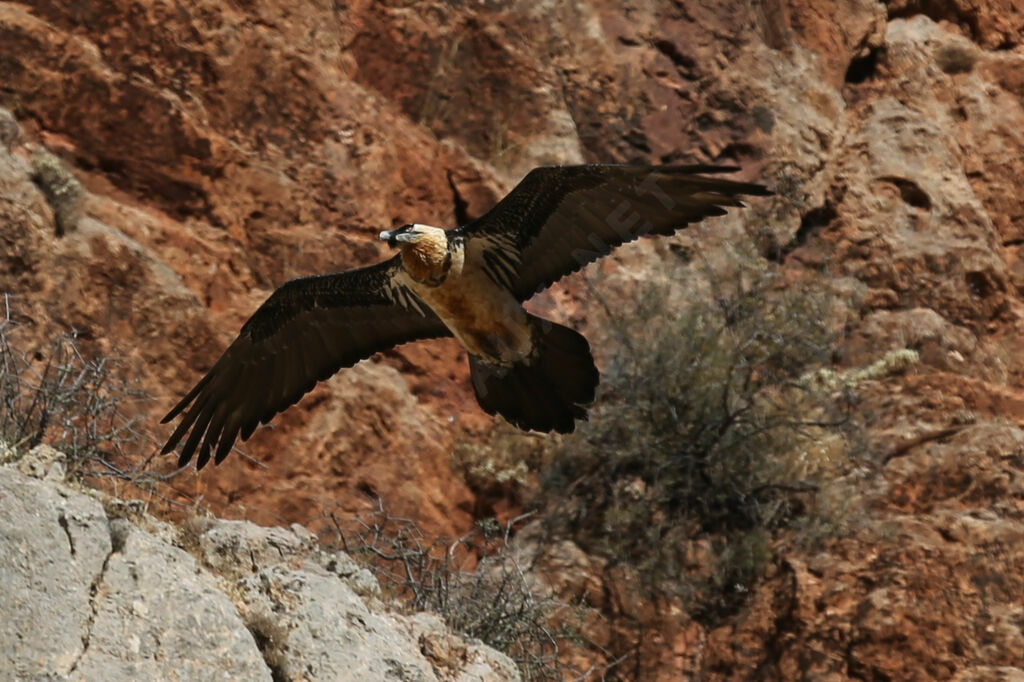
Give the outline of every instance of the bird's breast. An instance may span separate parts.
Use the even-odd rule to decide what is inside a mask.
[[[440,285],[432,286],[413,281],[410,285],[418,296],[432,309],[470,353],[502,364],[516,362],[529,355],[533,348],[531,331],[525,310],[511,292],[493,282],[482,269],[467,263],[464,267],[454,268]]]

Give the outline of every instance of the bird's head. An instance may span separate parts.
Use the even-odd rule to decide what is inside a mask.
[[[446,243],[445,231],[441,228],[418,224],[407,224],[393,230],[382,231],[379,235],[380,240],[387,242],[389,246],[396,247],[418,244],[428,240]]]

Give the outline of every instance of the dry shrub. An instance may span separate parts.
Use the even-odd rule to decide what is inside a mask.
[[[363,565],[373,570],[385,595],[401,603],[411,612],[430,611],[439,614],[453,631],[469,638],[477,639],[509,656],[517,664],[525,680],[563,679],[567,671],[559,661],[559,645],[575,635],[570,629],[551,626],[557,620],[570,621],[564,615],[575,608],[553,598],[528,578],[528,573],[508,546],[509,536],[520,518],[502,526],[492,519],[479,522],[473,531],[456,539],[427,539],[413,521],[389,516],[381,505],[375,513],[346,522],[334,521],[335,544]]]
[[[43,442],[67,455],[68,476],[108,475],[138,483],[142,465],[131,465],[138,453],[152,441],[140,428],[137,418],[129,415],[142,413],[132,405],[149,399],[146,394],[118,376],[115,364],[110,358],[87,358],[80,349],[74,332],[56,335],[49,344],[29,350],[14,341],[15,324],[8,312],[0,321],[0,441],[6,444],[9,459],[17,458]]]
[[[826,391],[801,377],[831,361],[831,296],[823,278],[810,275],[795,285],[784,281],[775,266],[755,256],[736,253],[729,271],[712,273],[710,266],[685,267],[671,282],[686,281],[694,288],[682,297],[674,284],[649,285],[626,315],[608,315],[602,348],[620,347],[609,354],[598,403],[576,437],[561,439],[553,449],[538,501],[554,533],[572,538],[587,552],[633,567],[649,590],[681,594],[689,601],[693,615],[714,621],[736,610],[773,555],[772,545],[780,530],[819,517],[830,524],[831,482],[849,468],[851,435],[856,430],[845,412],[842,391]]]

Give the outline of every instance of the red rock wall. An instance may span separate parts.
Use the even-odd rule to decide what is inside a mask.
[[[699,672],[713,679],[793,679],[803,672],[828,679],[985,679],[990,666],[1022,665],[1022,468],[1016,426],[1024,419],[1021,353],[1024,221],[1024,9],[1014,0],[882,2],[844,1],[487,3],[131,1],[77,3],[0,1],[0,105],[13,111],[26,133],[0,167],[0,290],[13,293],[26,327],[40,340],[54,329],[76,327],[90,351],[123,355],[156,399],[150,415],[157,418],[209,367],[250,312],[276,285],[293,276],[367,264],[384,255],[376,231],[410,220],[451,226],[459,210],[476,216],[533,165],[552,162],[689,160],[740,163],[745,175],[775,185],[781,198],[695,237],[707,250],[742,235],[739,222],[771,219],[768,240],[792,269],[828,264],[851,298],[839,362],[848,366],[873,361],[882,351],[913,346],[923,362],[903,378],[869,388],[881,410],[871,430],[880,451],[900,454],[880,461],[869,494],[896,531],[847,538],[819,557],[790,556],[754,595],[751,608],[733,625],[711,632],[675,624],[633,670],[667,679]],[[450,470],[451,442],[483,433],[492,423],[473,406],[462,352],[449,340],[408,346],[339,375],[252,439],[246,449],[265,469],[234,454],[228,464],[179,481],[216,511],[260,520],[308,522],[322,512],[366,509],[369,491],[435,530],[455,532],[471,523],[472,493]],[[47,205],[28,178],[26,142],[42,143],[59,155],[89,191],[79,230],[57,237]],[[570,283],[535,302],[543,310],[561,308],[585,324],[586,294]],[[980,420],[951,440],[901,448],[965,412]],[[619,260],[655,276],[662,246],[643,244],[622,251]],[[993,418],[1010,430],[993,436]]]

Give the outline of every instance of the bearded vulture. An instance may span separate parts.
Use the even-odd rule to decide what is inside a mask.
[[[724,206],[742,206],[739,195],[770,195],[764,186],[698,175],[734,172],[738,168],[701,165],[670,166],[584,165],[536,168],[485,215],[451,230],[414,223],[380,233],[379,238],[399,251],[393,258],[365,268],[292,280],[280,287],[258,308],[213,367],[161,422],[184,415],[161,452],[170,453],[187,434],[178,462],[184,467],[198,450],[197,470],[212,458],[220,464],[239,435],[245,441],[258,426],[296,402],[318,382],[380,351],[419,339],[454,336],[468,351],[472,386],[481,408],[525,430],[566,433],[574,431],[576,420],[586,419],[599,379],[586,338],[574,330],[526,313],[522,303],[564,276],[609,253],[615,247],[646,234],[671,235],[688,224],[726,213]]]

